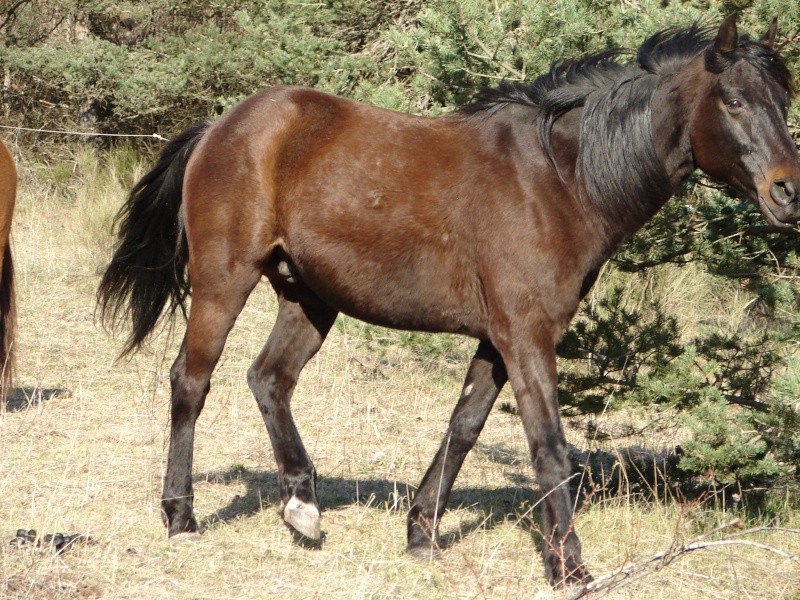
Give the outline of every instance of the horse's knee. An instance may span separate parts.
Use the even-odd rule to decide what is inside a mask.
[[[203,409],[205,399],[210,389],[210,380],[190,377],[186,374],[182,364],[176,362],[170,372],[171,394],[171,409],[172,419],[174,423],[190,418],[195,420]]]
[[[469,452],[473,447],[477,441],[482,425],[468,421],[463,422],[458,422],[453,425],[449,433],[450,437],[449,444],[450,449],[463,453]]]
[[[559,456],[552,454],[544,456],[540,455],[534,462],[537,480],[541,489],[545,493],[562,486],[567,486],[565,489],[569,491],[567,484],[570,480],[572,474],[569,460],[565,452],[563,456]]]
[[[297,384],[297,376],[277,366],[266,369],[254,363],[248,370],[247,375],[248,386],[263,410],[270,410],[277,403],[281,403],[288,399]]]
[[[252,364],[247,372],[247,380],[248,386],[252,393],[256,394],[260,387],[260,371],[256,363]]]
[[[485,423],[486,417],[484,412],[472,409],[458,411],[452,416],[448,435],[450,436],[449,445],[453,450],[457,450],[464,453],[469,452],[477,441]]]

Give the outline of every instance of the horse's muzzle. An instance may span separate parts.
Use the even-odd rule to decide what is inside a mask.
[[[772,182],[769,190],[771,198],[777,206],[789,207],[793,203],[798,202],[798,192],[800,192],[800,182],[794,181],[790,179],[777,179]]]
[[[789,174],[783,169],[784,173],[777,173],[773,174],[774,179],[767,177],[758,188],[758,202],[762,215],[769,224],[780,229],[793,229],[800,220],[800,175]]]

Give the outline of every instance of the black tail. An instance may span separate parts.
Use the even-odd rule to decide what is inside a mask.
[[[209,123],[203,122],[190,127],[168,142],[163,149],[155,166],[134,187],[115,220],[118,240],[113,257],[103,276],[97,292],[97,298],[103,322],[113,326],[130,316],[132,330],[123,350],[123,355],[136,350],[157,324],[164,308],[168,303],[171,314],[178,308],[186,315],[186,299],[190,292],[190,284],[187,269],[188,251],[180,213],[184,172],[189,158],[196,144],[208,128]]]

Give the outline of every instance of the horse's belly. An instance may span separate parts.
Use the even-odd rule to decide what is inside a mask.
[[[388,327],[413,330],[458,332],[479,337],[484,333],[485,310],[480,296],[477,276],[455,257],[440,254],[422,247],[411,247],[398,255],[379,245],[368,252],[354,252],[352,246],[329,247],[327,254],[298,254],[294,259],[294,268],[302,284],[307,286],[327,304],[346,314],[371,323]]]

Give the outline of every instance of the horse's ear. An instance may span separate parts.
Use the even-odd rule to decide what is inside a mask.
[[[776,38],[777,30],[777,21],[778,17],[776,15],[772,21],[767,31],[761,36],[760,41],[769,47],[773,47]]]
[[[722,22],[714,42],[714,50],[720,54],[728,54],[736,49],[738,42],[738,34],[736,24],[737,13],[732,13],[725,18]]]

